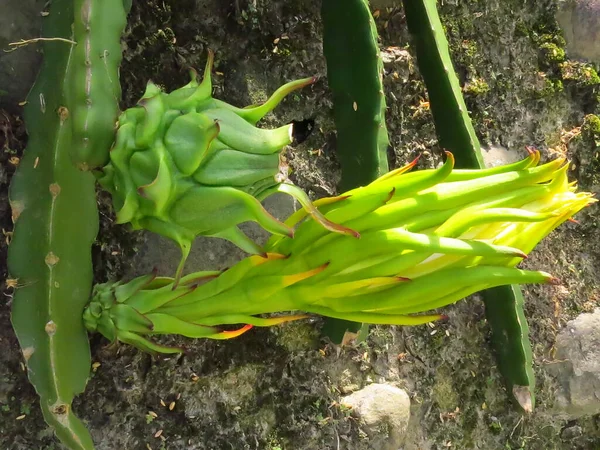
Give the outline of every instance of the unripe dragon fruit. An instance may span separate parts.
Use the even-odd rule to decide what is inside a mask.
[[[536,167],[541,156],[533,151],[527,159],[510,165],[482,170],[454,170],[452,154],[441,168],[404,174],[414,163],[384,175],[367,186],[314,202],[329,219],[361,232],[361,239],[328,232],[301,210],[289,217],[285,224],[297,227],[295,238],[273,236],[266,245],[267,255],[252,255],[224,272],[202,272],[185,276],[175,289],[171,278],[158,278],[153,274],[138,278],[129,283],[108,283],[96,286],[93,297],[84,314],[84,320],[89,331],[98,331],[111,340],[119,339],[147,351],[173,353],[182,349],[160,346],[146,337],[167,334],[222,339],[238,336],[253,326],[268,326],[305,317],[309,313],[353,321],[380,324],[417,325],[442,318],[438,313],[419,314],[451,304],[478,291],[501,285],[523,283],[557,283],[556,279],[546,272],[522,270],[514,268],[548,233],[583,208],[596,201],[590,193],[580,192],[567,179],[568,164],[559,159]],[[236,331],[223,331],[220,325],[244,324]],[[298,312],[302,313],[266,318],[262,314]]]
[[[264,254],[263,250],[237,227],[241,222],[254,221],[271,233],[292,236],[293,229],[279,221],[266,211],[259,201],[276,192],[285,192],[294,197],[324,226],[331,231],[357,235],[351,230],[328,221],[312,205],[304,192],[286,181],[287,174],[280,171],[281,150],[292,141],[292,124],[273,130],[256,128],[256,123],[275,107],[288,93],[315,82],[315,77],[291,82],[281,87],[262,105],[239,109],[212,97],[211,71],[214,56],[210,52],[203,79],[200,84],[193,72],[191,83],[168,94],[150,81],[138,105],[123,112],[119,118],[116,142],[110,153],[110,163],[103,168],[99,181],[112,195],[118,223],[131,223],[134,229],[146,229],[170,238],[180,245],[183,256],[175,278],[180,277],[193,240],[199,235],[212,236],[227,239],[251,254]]]

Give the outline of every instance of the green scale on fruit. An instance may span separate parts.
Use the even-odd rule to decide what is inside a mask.
[[[174,240],[182,250],[182,259],[177,270],[176,279],[180,278],[193,241],[199,235],[219,237],[231,241],[250,254],[264,254],[263,249],[245,235],[237,226],[243,222],[254,221],[270,232],[278,235],[293,236],[293,229],[276,219],[265,210],[260,201],[276,192],[284,192],[294,197],[328,230],[358,236],[351,230],[334,224],[321,215],[302,190],[286,182],[287,174],[282,172],[280,161],[282,149],[293,141],[293,125],[287,125],[273,130],[257,128],[256,123],[275,107],[288,93],[314,83],[315,78],[307,78],[288,83],[281,87],[262,105],[238,108],[212,97],[211,72],[214,54],[209,53],[203,80],[199,83],[194,72],[189,84],[168,94],[152,83],[148,83],[146,90],[138,105],[125,111],[119,118],[116,142],[110,153],[110,163],[103,168],[99,181],[112,194],[118,223],[131,223],[134,229],[146,229]]]

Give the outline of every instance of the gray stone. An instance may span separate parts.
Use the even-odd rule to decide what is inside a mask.
[[[567,50],[570,56],[582,58],[595,62],[600,63],[600,0],[572,0],[565,3],[563,7],[557,14],[557,19],[563,30],[567,45]]]
[[[41,55],[39,51],[39,44],[29,45],[7,53],[10,43],[39,37],[42,23],[42,12],[46,0],[2,0],[0,19],[0,106],[5,107],[24,100],[36,77],[41,60]]]
[[[341,404],[350,407],[360,420],[361,427],[369,437],[369,447],[378,450],[397,450],[404,442],[410,416],[410,400],[408,394],[403,390],[387,384],[372,384],[343,398]]]
[[[582,434],[582,428],[579,426],[575,425],[565,428],[561,433],[561,438],[564,440],[572,440],[581,436]]]
[[[592,313],[582,314],[572,321],[568,322],[566,326],[557,337],[556,346],[557,350],[556,355],[557,363],[549,366],[549,371],[557,377],[560,387],[557,397],[559,409],[573,418],[600,413],[600,307]]]

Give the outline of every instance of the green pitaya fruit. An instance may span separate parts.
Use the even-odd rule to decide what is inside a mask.
[[[176,280],[180,277],[193,240],[199,235],[220,237],[230,241],[251,254],[264,254],[263,250],[237,227],[241,222],[254,221],[271,233],[292,237],[293,230],[269,214],[259,202],[274,192],[285,192],[294,197],[328,230],[358,236],[350,229],[336,225],[323,217],[299,188],[285,182],[287,174],[280,170],[281,149],[292,142],[292,124],[273,130],[256,128],[255,124],[276,106],[290,92],[313,83],[316,78],[307,78],[291,82],[281,87],[263,105],[238,108],[212,97],[211,71],[214,56],[210,52],[203,79],[199,84],[194,73],[189,84],[168,94],[150,81],[138,105],[125,111],[119,118],[116,142],[110,153],[110,163],[103,168],[99,181],[112,195],[118,223],[131,223],[134,229],[146,229],[168,237],[178,243],[182,251],[182,259],[177,271]]]
[[[83,317],[87,329],[101,333],[112,341],[119,340],[150,352],[177,353],[183,349],[160,346],[147,337],[164,334],[178,334],[192,338],[226,339],[238,336],[254,326],[269,326],[306,317],[307,313],[352,321],[379,324],[416,325],[440,319],[444,316],[434,311],[481,290],[508,284],[557,283],[557,279],[545,272],[522,270],[514,267],[551,231],[586,206],[596,202],[591,193],[576,191],[576,186],[567,179],[568,166],[562,158],[537,167],[541,154],[533,151],[526,160],[504,166],[479,170],[453,170],[454,159],[450,153],[444,165],[437,169],[402,174],[414,166],[414,162],[381,177],[367,186],[351,190],[337,197],[324,198],[315,202],[327,217],[360,231],[361,240],[326,232],[300,210],[285,221],[290,227],[299,223],[295,239],[274,235],[266,245],[267,253],[246,258],[226,271],[200,272],[183,277],[176,288],[172,279],[146,275],[124,284],[120,282],[97,285]],[[225,326],[235,324],[245,325],[227,332]]]

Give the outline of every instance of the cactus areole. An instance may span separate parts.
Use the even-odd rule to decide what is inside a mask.
[[[136,106],[125,111],[119,118],[116,142],[110,154],[110,163],[103,168],[99,181],[112,194],[118,223],[131,223],[134,229],[146,229],[170,238],[179,244],[183,255],[176,277],[180,277],[193,240],[198,235],[213,236],[227,239],[251,254],[264,254],[263,250],[238,229],[241,222],[254,221],[271,233],[292,236],[293,230],[269,214],[259,201],[276,192],[285,192],[297,198],[327,229],[349,234],[353,233],[324,219],[301,190],[290,184],[283,184],[287,175],[280,170],[281,149],[292,142],[292,124],[273,130],[256,128],[255,124],[276,106],[288,93],[315,82],[315,77],[291,82],[281,87],[262,105],[245,108],[237,108],[212,97],[211,73],[213,56],[210,52],[202,83],[197,82],[195,72],[187,85],[168,94],[152,83],[148,83],[145,93]]]

